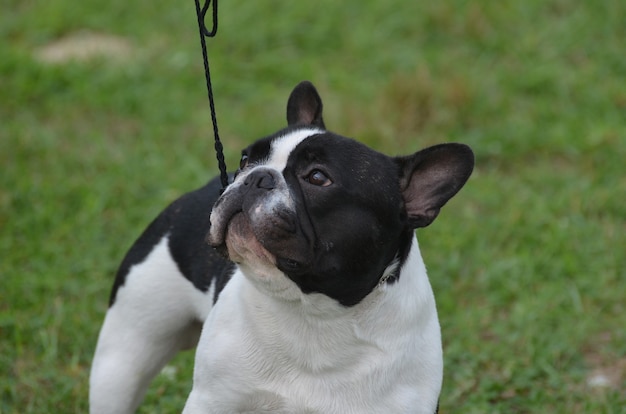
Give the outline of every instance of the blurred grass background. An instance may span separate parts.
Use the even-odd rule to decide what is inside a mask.
[[[451,201],[434,224],[418,234],[437,300],[443,332],[446,369],[441,402],[442,413],[626,413],[626,54],[626,3],[620,0],[589,2],[570,0],[412,2],[396,0],[290,2],[241,0],[220,3],[219,35],[209,43],[218,119],[229,165],[235,167],[242,146],[285,125],[285,101],[292,87],[303,78],[315,82],[325,102],[325,120],[331,130],[356,138],[388,154],[403,154],[437,143],[456,140],[473,146],[478,167],[468,185]],[[193,2],[160,2],[112,0],[108,2],[5,0],[0,17],[0,368],[0,413],[63,413],[87,411],[88,369],[115,270],[127,248],[160,209],[179,195],[202,184],[217,172]],[[193,354],[181,354],[153,384],[141,413],[180,412],[190,388]]]

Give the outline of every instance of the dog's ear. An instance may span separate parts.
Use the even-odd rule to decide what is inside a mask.
[[[310,81],[301,81],[294,89],[291,93],[287,105],[287,117],[288,125],[313,125],[326,129],[322,117],[322,110],[323,108],[322,101],[316,89]]]
[[[400,187],[404,199],[409,222],[413,228],[426,227],[437,217],[442,206],[462,188],[471,174],[474,164],[474,156],[472,151],[467,145],[451,143],[438,145],[427,148],[409,156],[394,158],[399,165],[400,179]]]

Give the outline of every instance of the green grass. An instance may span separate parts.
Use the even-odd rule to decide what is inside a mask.
[[[473,178],[430,227],[418,233],[438,303],[444,341],[446,369],[441,404],[443,413],[625,413],[626,401],[626,73],[626,3],[620,0],[578,2],[573,0],[476,2],[347,1],[288,2],[268,1],[220,3],[220,33],[209,45],[220,129],[230,167],[235,166],[241,146],[284,125],[286,96],[298,81],[310,78],[318,87],[325,101],[327,125],[333,130],[357,138],[388,154],[407,153],[438,142],[459,141],[471,144],[478,158]],[[193,2],[111,1],[103,4],[62,0],[43,2],[8,0],[0,16],[0,221],[0,413],[62,413],[87,411],[88,369],[114,273],[124,253],[143,228],[170,201],[217,174]],[[92,32],[120,36],[133,50],[127,57],[48,64],[36,60],[36,50],[60,39]],[[179,412],[190,388],[193,354],[177,356],[174,374],[158,376],[140,412]],[[610,387],[590,387],[587,379],[601,371],[613,380]]]

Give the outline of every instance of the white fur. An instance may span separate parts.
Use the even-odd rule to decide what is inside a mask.
[[[222,292],[218,302],[205,323],[197,351],[193,387],[183,414],[227,414],[248,412],[349,414],[354,413],[427,413],[434,414],[441,385],[443,367],[440,332],[434,299],[416,239],[397,283],[379,286],[359,304],[348,308],[321,294],[294,294],[299,291],[295,285],[291,288],[289,297],[269,295],[250,282],[259,278],[238,271]]]
[[[134,412],[141,401],[150,381],[178,351],[195,346],[199,337],[201,324],[210,310],[215,286],[211,286],[205,294],[194,287],[179,271],[169,252],[168,238],[164,237],[142,263],[132,266],[124,284],[117,292],[115,303],[108,311],[100,333],[90,375],[90,414],[124,414]]]
[[[297,145],[305,139],[313,135],[324,132],[320,129],[316,128],[306,128],[304,129],[299,129],[281,137],[274,139],[271,144],[271,152],[267,163],[263,163],[264,166],[276,169],[277,171],[282,172],[286,165],[289,155]]]

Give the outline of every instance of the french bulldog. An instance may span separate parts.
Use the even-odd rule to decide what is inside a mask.
[[[99,336],[90,376],[90,409],[92,414],[130,414],[138,408],[151,380],[178,351],[197,346],[192,390],[184,407],[183,414],[282,413],[365,414],[436,413],[442,384],[443,368],[441,336],[435,301],[414,231],[431,223],[447,201],[463,187],[473,170],[474,156],[469,146],[456,143],[439,144],[407,156],[388,157],[352,139],[327,131],[322,116],[323,104],[314,86],[305,80],[294,88],[287,102],[287,127],[250,145],[242,154],[239,168],[222,195],[217,179],[171,203],[148,227],[124,257],[115,280],[108,309]]]

